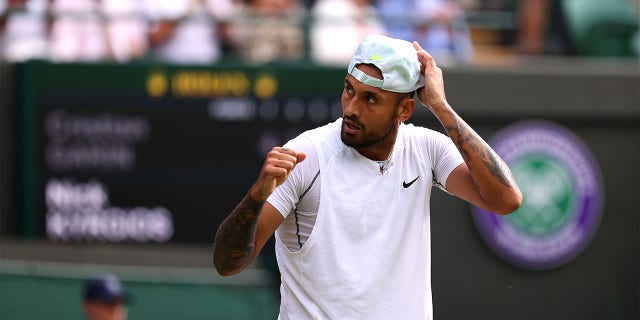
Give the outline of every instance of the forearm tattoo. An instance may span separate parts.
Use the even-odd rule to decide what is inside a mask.
[[[471,153],[475,154],[491,175],[498,181],[505,186],[511,188],[515,186],[514,180],[508,167],[488,144],[462,120],[458,118],[453,123],[445,128],[452,139],[455,143],[468,166],[472,170]]]
[[[255,248],[255,241],[258,218],[260,212],[265,202],[255,200],[247,194],[226,219],[220,225],[216,233],[214,247],[214,255],[213,257],[215,269],[221,274],[243,268],[250,260]]]

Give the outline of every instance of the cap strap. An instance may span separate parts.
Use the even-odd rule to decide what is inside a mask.
[[[382,87],[384,80],[380,79],[370,76],[353,66],[350,71],[349,73],[353,76],[359,81],[365,84],[379,88],[383,88]]]

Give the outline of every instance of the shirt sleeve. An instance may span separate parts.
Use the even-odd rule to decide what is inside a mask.
[[[461,164],[464,163],[462,156],[453,142],[449,137],[439,132],[434,132],[432,135],[433,139],[431,139],[432,143],[431,147],[433,151],[431,160],[434,180],[434,184],[443,190],[448,192],[446,189],[446,184],[448,177],[453,170]]]
[[[413,124],[409,124],[404,128],[411,132],[412,140],[412,144],[424,158],[427,163],[424,164],[431,168],[433,179],[433,185],[447,192],[446,187],[447,180],[451,172],[457,167],[464,162],[463,158],[453,142],[448,136],[440,132],[427,128],[414,126]]]
[[[277,187],[267,200],[267,202],[274,206],[282,216],[286,219],[289,214],[295,207],[301,196],[311,184],[313,179],[319,170],[318,156],[314,146],[311,141],[303,137],[296,137],[285,144],[283,147],[292,149],[298,152],[302,152],[306,153],[306,159],[295,166],[287,180]]]

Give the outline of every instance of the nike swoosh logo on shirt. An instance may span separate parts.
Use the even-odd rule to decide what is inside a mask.
[[[408,183],[403,181],[403,187],[406,188],[410,187],[414,182],[418,180],[419,176],[416,177],[416,178],[409,182]]]

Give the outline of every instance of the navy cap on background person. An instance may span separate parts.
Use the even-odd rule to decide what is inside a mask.
[[[89,279],[85,281],[83,295],[83,299],[86,301],[115,302],[122,302],[127,303],[130,297],[124,288],[119,278],[112,274],[108,274],[98,277]]]
[[[99,277],[89,279],[84,282],[83,293],[82,300],[83,298],[82,306],[84,314],[88,320],[126,320],[128,317],[128,309],[129,297],[118,277],[111,274],[107,274]]]

